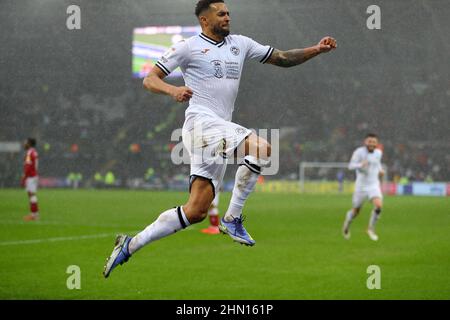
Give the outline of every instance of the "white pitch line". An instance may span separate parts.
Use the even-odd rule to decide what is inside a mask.
[[[39,239],[22,240],[14,241],[8,241],[0,242],[0,246],[19,245],[35,244],[39,243],[50,242],[69,241],[89,239],[102,238],[115,236],[119,233],[101,233],[103,234],[83,235],[79,236],[63,237],[59,237]],[[189,227],[180,231],[192,231],[196,229],[195,227]],[[136,234],[142,230],[137,231],[133,231],[127,232],[130,234]]]
[[[104,224],[98,223],[100,224],[90,223],[77,223],[61,221],[49,221],[47,220],[43,221],[41,220],[28,222],[17,220],[0,220],[0,226],[7,225],[18,225],[35,226],[46,225],[65,226],[88,227],[94,227],[117,228],[138,228],[142,226],[132,225],[112,224]]]
[[[0,246],[17,245],[38,244],[36,243],[52,242],[67,241],[80,240],[91,239],[100,238],[111,237],[117,235],[117,233],[101,233],[103,234],[85,235],[78,236],[64,237],[59,237],[40,239],[23,240],[13,241],[0,242]],[[132,231],[134,232],[130,232],[130,233],[134,233],[137,231]]]

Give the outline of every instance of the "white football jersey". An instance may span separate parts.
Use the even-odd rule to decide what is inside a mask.
[[[369,152],[365,146],[363,146],[356,149],[353,154],[350,162],[348,168],[351,170],[356,170],[356,177],[355,190],[365,190],[377,187],[379,187],[379,173],[382,168],[381,162],[382,156],[382,151],[376,148],[373,152]],[[368,166],[362,169],[361,163],[364,159],[368,161]]]
[[[229,35],[220,42],[213,40],[202,33],[173,45],[155,64],[167,75],[180,66],[186,86],[193,90],[193,96],[189,102],[189,106],[186,111],[186,117],[190,114],[205,113],[222,118],[227,121],[231,121],[234,105],[237,95],[243,66],[246,59],[255,59],[264,64],[270,57],[274,49],[269,46],[264,46],[245,36],[239,35]]]

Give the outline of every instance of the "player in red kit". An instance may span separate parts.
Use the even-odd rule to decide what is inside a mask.
[[[202,229],[201,232],[207,234],[220,234],[219,225],[220,219],[218,207],[219,201],[219,193],[218,191],[208,211],[208,213],[210,224],[207,228]]]
[[[30,207],[30,214],[23,217],[25,221],[39,220],[38,200],[36,195],[38,186],[38,154],[35,148],[36,144],[36,140],[33,138],[28,138],[24,144],[24,148],[26,152],[24,163],[24,173],[21,180],[21,184],[26,190],[28,194]]]

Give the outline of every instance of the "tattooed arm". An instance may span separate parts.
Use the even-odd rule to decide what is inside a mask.
[[[290,67],[298,65],[303,63],[316,56],[321,53],[328,52],[336,48],[337,47],[336,40],[330,37],[324,37],[318,44],[314,46],[302,49],[294,49],[286,51],[282,51],[275,49],[270,57],[266,62],[281,67]]]

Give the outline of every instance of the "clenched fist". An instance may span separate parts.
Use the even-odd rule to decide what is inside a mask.
[[[182,87],[175,87],[171,93],[170,95],[172,96],[174,100],[181,103],[184,102],[188,101],[192,98],[193,92],[190,88],[185,86],[180,86]]]
[[[337,46],[336,40],[334,38],[327,36],[323,38],[322,38],[318,44],[317,46],[319,50],[320,53],[327,52],[328,52],[331,50],[336,48]]]

